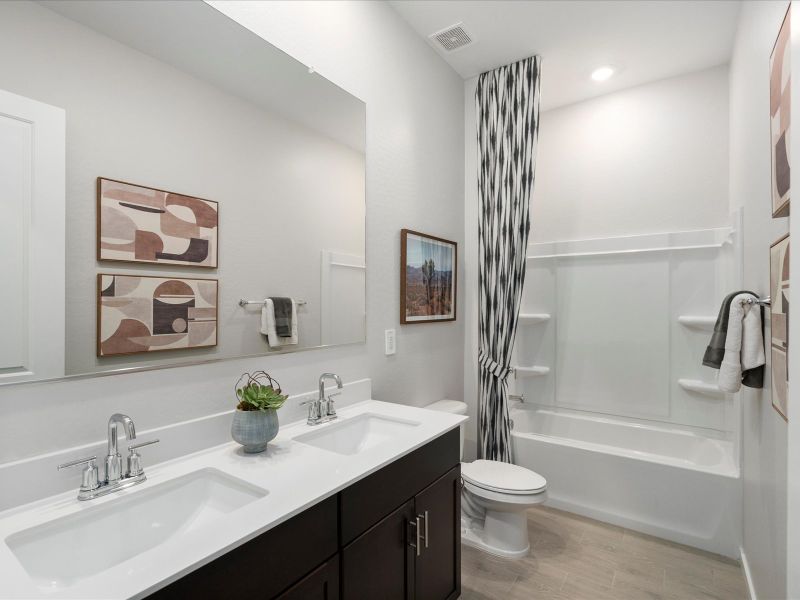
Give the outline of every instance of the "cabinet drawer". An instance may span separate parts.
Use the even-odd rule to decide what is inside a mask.
[[[299,582],[278,596],[275,600],[338,600],[340,588],[339,577],[339,559],[338,554],[305,577]]]
[[[150,597],[157,599],[216,598],[242,598],[265,599],[274,597],[330,558],[338,551],[337,497],[334,496],[317,504],[284,523],[231,551],[155,593]]]
[[[340,511],[341,544],[346,545],[399,506],[453,468],[459,465],[460,451],[460,433],[457,427],[406,456],[394,462],[340,492]]]

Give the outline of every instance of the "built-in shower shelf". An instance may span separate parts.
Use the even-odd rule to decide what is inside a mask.
[[[531,366],[527,367],[521,366],[513,366],[515,376],[519,378],[538,377],[547,375],[550,371],[550,367],[540,366]]]
[[[688,328],[712,330],[716,321],[716,316],[683,315],[678,317],[678,322]]]
[[[532,324],[539,323],[547,321],[551,318],[551,315],[546,313],[519,313],[519,324]]]
[[[679,379],[678,384],[684,389],[688,391],[703,394],[714,396],[724,396],[725,392],[719,388],[718,384],[712,383],[708,383],[700,380],[690,379]]]

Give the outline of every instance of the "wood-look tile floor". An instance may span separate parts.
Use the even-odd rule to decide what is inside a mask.
[[[462,544],[462,600],[747,600],[748,594],[744,577],[739,563],[727,558],[565,512],[543,507],[537,507],[527,511],[532,550],[527,558],[516,561],[496,558]]]

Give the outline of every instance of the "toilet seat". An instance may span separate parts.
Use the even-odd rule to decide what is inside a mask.
[[[544,492],[547,486],[545,478],[530,470],[520,466],[498,461],[480,459],[470,463],[462,463],[461,473],[464,481],[472,491],[480,493],[479,490],[501,494],[528,496]]]

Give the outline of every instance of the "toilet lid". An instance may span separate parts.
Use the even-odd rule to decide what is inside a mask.
[[[462,463],[462,478],[473,485],[485,489],[501,493],[522,494],[529,494],[543,491],[546,487],[546,481],[544,477],[530,470],[520,466],[498,461],[484,460],[477,460],[471,463]]]

